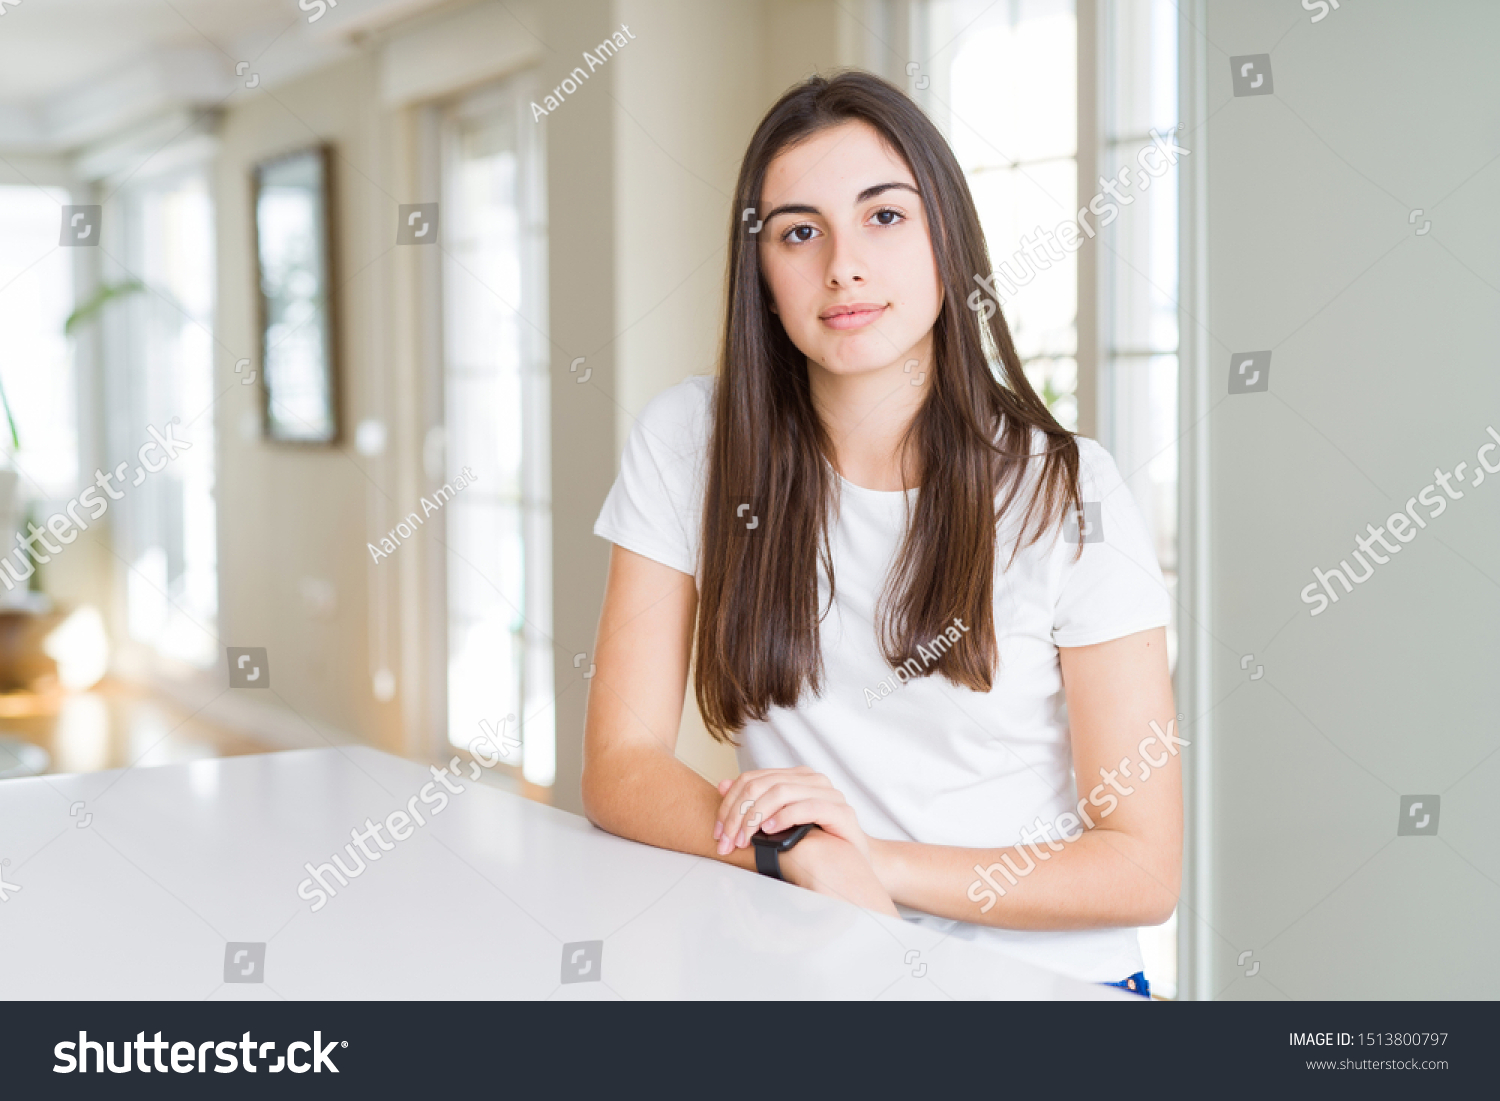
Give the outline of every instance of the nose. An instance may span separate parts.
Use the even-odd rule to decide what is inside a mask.
[[[838,230],[831,230],[826,273],[826,279],[829,287],[845,288],[859,285],[867,281],[868,267],[860,246],[857,234]]]

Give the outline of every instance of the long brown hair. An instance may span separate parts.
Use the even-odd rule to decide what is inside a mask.
[[[1027,380],[999,308],[986,319],[966,304],[973,276],[991,272],[981,226],[962,171],[942,135],[920,109],[895,86],[865,71],[844,71],[829,79],[816,75],[788,90],[759,123],[741,165],[731,218],[725,330],[715,389],[701,537],[701,597],[696,633],[695,695],[709,731],[722,742],[751,719],[763,722],[770,706],[795,707],[805,685],[820,694],[823,672],[819,640],[818,567],[827,571],[831,606],[834,584],[828,520],[838,493],[831,442],[810,398],[806,360],[771,309],[760,265],[755,215],[768,166],[781,151],[835,125],[858,119],[873,127],[910,168],[923,201],[944,299],[934,326],[930,386],[902,441],[920,472],[920,493],[877,608],[879,648],[893,667],[903,665],[958,617],[970,628],[933,663],[917,662],[923,676],[935,672],[974,691],[990,691],[998,660],[992,601],[998,524],[1020,493],[1029,460],[1043,464],[1017,531],[1017,551],[1028,523],[1036,522],[1029,546],[1057,521],[1069,501],[1081,513],[1076,439],[1056,421]],[[1032,456],[1032,429],[1047,435],[1045,452]]]

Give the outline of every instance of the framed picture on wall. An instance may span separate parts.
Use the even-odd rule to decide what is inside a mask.
[[[264,436],[273,441],[299,444],[332,445],[339,439],[337,345],[332,265],[331,147],[318,145],[258,163],[254,169],[253,200]]]

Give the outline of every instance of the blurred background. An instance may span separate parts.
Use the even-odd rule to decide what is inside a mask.
[[[0,0],[0,532],[17,544],[0,572],[0,776],[128,767],[356,741],[422,761],[458,756],[482,728],[508,723],[522,749],[493,773],[524,796],[580,812],[581,731],[609,546],[590,532],[635,413],[662,388],[715,367],[733,182],[752,127],[784,89],[815,71],[863,67],[905,88],[950,139],[979,207],[993,261],[1019,277],[1002,305],[1029,374],[1062,422],[1109,447],[1153,533],[1174,606],[1169,649],[1188,738],[1188,866],[1178,915],[1141,935],[1153,989],[1170,997],[1492,997],[1500,988],[1500,950],[1480,926],[1500,900],[1495,804],[1479,794],[1497,775],[1497,489],[1485,491],[1353,597],[1314,620],[1296,594],[1365,530],[1478,445],[1500,411],[1496,326],[1500,96],[1483,44],[1500,41],[1500,14],[1479,2],[1437,5],[1198,0]],[[1037,248],[1037,234],[1077,218],[1113,177],[1124,197],[1076,252]],[[711,780],[736,772],[732,751],[707,739],[689,690],[678,754]],[[1441,837],[1396,839],[1397,799],[1410,792],[1443,793]],[[1231,357],[1263,353],[1270,386],[1235,391]],[[1136,168],[1144,150],[1175,147],[1148,186]]]

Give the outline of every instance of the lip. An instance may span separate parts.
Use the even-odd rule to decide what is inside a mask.
[[[820,320],[831,328],[841,330],[855,329],[867,325],[883,314],[887,306],[875,303],[859,302],[834,306],[820,314]]]

